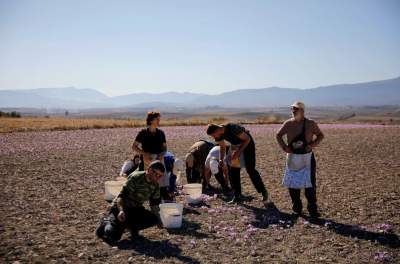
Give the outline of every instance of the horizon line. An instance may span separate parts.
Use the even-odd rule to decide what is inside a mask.
[[[314,87],[302,88],[285,87],[279,86],[272,86],[260,88],[243,88],[225,91],[224,92],[212,94],[213,93],[204,93],[184,91],[183,92],[177,91],[154,92],[135,92],[126,94],[116,95],[113,96],[101,91],[97,88],[81,88],[74,86],[50,87],[27,88],[17,89],[4,89],[0,88],[0,91],[26,91],[42,89],[65,89],[70,88],[80,90],[94,90],[110,98],[130,95],[135,94],[141,94],[158,95],[170,93],[185,94],[185,93],[201,95],[220,95],[225,93],[236,92],[234,91],[256,90],[271,89],[275,88],[282,89],[308,90],[309,90],[340,85],[352,85],[365,83],[369,83],[399,79],[400,75],[396,77],[376,80],[366,81],[361,81],[349,83],[338,83],[334,84],[322,85]]]

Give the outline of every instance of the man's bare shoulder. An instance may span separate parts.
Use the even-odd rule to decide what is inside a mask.
[[[284,121],[283,125],[290,125],[294,123],[295,121],[296,120],[292,117],[293,118],[290,118],[285,121]]]
[[[317,123],[315,120],[308,118],[307,117],[307,122],[311,125],[313,126],[318,124]]]

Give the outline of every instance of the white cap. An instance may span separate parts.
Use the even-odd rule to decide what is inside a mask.
[[[218,174],[219,170],[219,164],[218,160],[214,159],[213,158],[210,162],[210,168],[211,172],[213,175]]]
[[[291,107],[295,107],[299,109],[305,110],[305,104],[303,102],[298,101],[294,102],[291,106]]]

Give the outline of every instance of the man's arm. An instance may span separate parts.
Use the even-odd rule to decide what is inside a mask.
[[[132,149],[133,151],[142,155],[144,154],[144,152],[139,146],[140,142],[136,141],[135,140],[132,146]]]
[[[136,189],[134,179],[130,177],[128,177],[128,179],[124,184],[120,192],[117,197],[116,202],[117,207],[119,211],[119,213],[117,217],[121,222],[124,222],[125,220],[125,215],[124,208],[125,204],[124,203],[124,199],[128,197],[130,193],[134,191]]]
[[[160,210],[159,205],[161,202],[161,196],[159,186],[153,193],[150,198],[149,203],[151,210],[151,212],[157,216],[158,220],[158,227],[161,228],[162,228],[162,224],[159,212]]]
[[[288,153],[290,153],[292,152],[288,145],[287,145],[283,139],[283,136],[287,134],[288,126],[287,122],[285,122],[279,130],[276,135],[276,139],[278,143],[282,150]]]
[[[226,149],[226,145],[224,140],[220,140],[222,141],[215,142],[220,146],[219,163],[223,166],[224,159],[225,157]],[[222,165],[221,163],[222,161]]]
[[[162,130],[161,132],[161,140],[162,144],[161,148],[162,152],[159,154],[157,158],[160,160],[163,160],[164,156],[167,151],[167,146],[165,133]]]
[[[228,166],[224,166],[223,169],[224,180],[227,187],[229,184],[229,175]]]
[[[191,167],[186,166],[185,172],[186,170],[186,176],[187,182],[190,182],[192,178],[192,172],[193,168]]]
[[[161,160],[163,160],[164,157],[166,152],[167,152],[167,144],[165,143],[163,143],[162,148],[162,152],[158,155],[158,159]]]
[[[118,196],[117,201],[116,203],[119,211],[124,211],[124,205],[123,200],[120,196],[119,198]]]
[[[144,138],[144,134],[143,130],[139,132],[136,137],[132,146],[133,151],[140,154],[141,155],[143,155],[144,154],[143,149],[138,146],[143,143]]]
[[[210,184],[211,172],[210,168],[208,168],[205,166],[203,166],[203,175],[204,179],[208,186]]]
[[[118,197],[116,202],[119,212],[117,216],[118,220],[121,222],[125,222],[126,218],[125,219],[124,205],[123,201],[121,197]]]
[[[137,141],[135,141],[132,146],[133,151],[137,153],[138,153],[143,156],[143,160],[146,162],[150,162],[150,157],[149,153],[146,152],[141,148],[139,146],[141,143]]]
[[[232,157],[233,159],[237,159],[239,158],[241,153],[243,153],[244,149],[247,147],[251,140],[249,136],[244,132],[243,132],[238,135],[238,137],[243,141],[238,150],[234,151],[233,152]]]
[[[316,139],[312,141],[309,145],[312,148],[314,148],[318,146],[324,138],[324,135],[317,124],[318,123],[314,123],[313,130],[313,134],[316,135]]]

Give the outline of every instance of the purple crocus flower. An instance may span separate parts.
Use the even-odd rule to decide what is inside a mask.
[[[377,252],[374,257],[375,262],[376,261],[383,262],[389,262],[392,258],[390,254],[388,252],[384,251],[385,252]]]
[[[191,241],[190,239],[190,243],[192,247],[192,248],[196,247],[197,243],[193,238]]]
[[[392,226],[390,224],[384,223],[382,224],[380,224],[376,225],[377,228],[379,232],[384,233],[388,233],[392,231]]]

